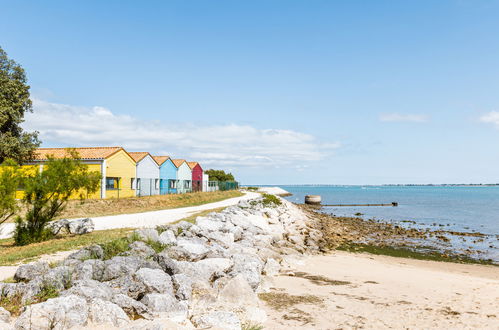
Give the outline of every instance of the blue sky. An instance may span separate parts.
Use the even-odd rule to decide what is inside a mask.
[[[39,130],[45,146],[121,145],[134,151],[144,150],[202,162],[205,166],[231,170],[245,184],[325,183],[344,184],[499,182],[499,153],[496,147],[499,135],[499,2],[481,0],[419,1],[181,1],[0,1],[0,46],[27,70],[36,112],[26,118],[25,128]]]

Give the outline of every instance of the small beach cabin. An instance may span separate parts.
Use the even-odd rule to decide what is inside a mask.
[[[192,178],[192,172],[189,166],[185,160],[183,159],[174,159],[172,161],[176,167],[177,169],[177,193],[184,193],[191,192],[192,190],[191,184]]]
[[[202,191],[205,192],[209,191],[209,175],[203,172],[203,176],[202,183],[203,181],[202,188],[203,186]]]
[[[195,192],[202,191],[203,185],[203,170],[199,163],[197,162],[187,162],[192,173],[192,191]]]
[[[160,191],[160,167],[154,158],[147,152],[129,152],[130,156],[133,158],[136,163],[136,175],[135,188],[137,196],[145,196],[158,195]]]
[[[153,156],[154,159],[158,164],[160,168],[160,194],[163,195],[173,193],[177,193],[177,168],[174,164],[172,160],[169,156]]]
[[[119,198],[135,196],[135,191],[133,183],[136,177],[136,164],[133,158],[121,147],[89,147],[87,148],[73,148],[78,154],[84,164],[88,165],[89,171],[94,171],[99,172],[102,178],[100,191],[93,194],[88,195],[87,198]],[[35,160],[26,165],[29,166],[37,165],[43,171],[43,164],[47,161],[49,156],[56,158],[63,158],[69,156],[67,148],[40,148],[35,151]]]

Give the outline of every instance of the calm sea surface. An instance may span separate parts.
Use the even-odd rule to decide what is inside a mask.
[[[387,203],[398,202],[399,207],[324,207],[324,211],[340,216],[352,216],[360,212],[365,219],[374,219],[396,222],[407,220],[415,221],[418,226],[457,231],[472,232],[480,232],[488,235],[483,242],[473,242],[469,239],[466,243],[461,238],[460,243],[454,242],[460,248],[471,247],[486,250],[487,256],[499,261],[499,186],[460,186],[456,187],[424,186],[292,186],[279,186],[294,195],[285,198],[293,202],[304,203],[304,195],[311,194],[321,195],[323,204]]]

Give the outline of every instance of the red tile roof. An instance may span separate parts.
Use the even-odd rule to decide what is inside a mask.
[[[172,161],[177,168],[181,166],[184,162],[187,162],[183,159],[173,159]]]
[[[145,158],[145,157],[150,154],[147,152],[129,152],[130,156],[134,159],[135,162],[138,162]]]
[[[70,148],[76,151],[81,159],[88,160],[99,160],[106,159],[123,149],[122,147],[87,147],[85,148]],[[63,158],[68,156],[68,148],[38,148],[35,152],[35,160],[47,160],[49,155],[55,158]]]
[[[154,160],[159,164],[157,165],[161,165],[171,157],[168,156],[152,156]]]
[[[197,165],[199,164],[196,162],[187,162],[187,163],[191,170]]]

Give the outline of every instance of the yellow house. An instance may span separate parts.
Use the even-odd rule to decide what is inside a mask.
[[[88,165],[90,171],[95,171],[100,173],[102,178],[100,191],[88,196],[88,198],[116,198],[131,197],[136,195],[135,189],[136,169],[136,164],[133,158],[121,147],[89,147],[87,148],[74,148],[83,163]],[[48,157],[59,158],[68,157],[67,148],[38,148],[35,153],[35,160],[27,166],[38,165],[43,171],[43,163],[47,161]]]

